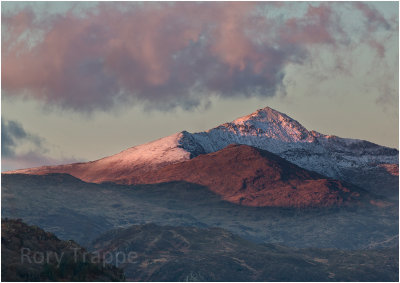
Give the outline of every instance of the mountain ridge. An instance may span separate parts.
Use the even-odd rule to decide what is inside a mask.
[[[315,131],[309,131],[298,122],[285,114],[268,107],[265,107],[245,116],[203,132],[193,133],[182,131],[166,137],[124,150],[119,153],[90,162],[53,166],[46,166],[3,172],[7,174],[18,173],[32,174],[67,173],[86,181],[99,183],[124,178],[132,174],[143,174],[152,170],[159,169],[166,165],[176,163],[193,158],[199,155],[218,151],[233,143],[252,146],[269,151],[301,167],[332,178],[348,180],[347,170],[357,168],[362,170],[378,166],[382,164],[398,164],[398,150],[374,144],[367,141],[343,138],[321,134]]]

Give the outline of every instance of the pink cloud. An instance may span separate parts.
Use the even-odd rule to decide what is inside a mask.
[[[385,46],[381,43],[374,39],[370,39],[368,42],[371,48],[375,49],[377,53],[380,57],[384,57],[385,55],[386,49],[385,51]]]
[[[122,102],[127,103],[140,102],[150,107],[165,109],[179,106],[187,109],[195,106],[212,94],[223,96],[273,96],[282,85],[285,66],[292,62],[301,63],[307,56],[307,46],[319,44],[335,44],[335,35],[341,32],[339,24],[335,22],[333,9],[326,4],[309,7],[304,17],[288,19],[282,27],[264,16],[254,14],[259,4],[255,2],[180,3],[147,3],[133,7],[124,4],[100,3],[97,8],[83,15],[77,15],[72,12],[45,18],[36,16],[32,11],[26,9],[17,14],[3,16],[3,24],[6,28],[6,38],[2,46],[2,86],[7,96],[26,95],[53,105],[80,111],[107,110]],[[40,30],[42,37],[33,47],[28,47],[22,36],[28,31],[31,35]]]
[[[353,2],[353,5],[363,14],[366,19],[366,22],[368,26],[369,31],[371,31],[375,30],[379,27],[383,27],[385,29],[389,29],[392,27],[389,23],[381,13],[376,9],[372,7],[367,3],[363,2]]]
[[[331,44],[335,43],[334,34],[340,31],[338,23],[332,20],[334,15],[331,7],[322,4],[319,6],[309,6],[304,18],[300,19],[296,18],[291,18],[286,21],[285,25],[281,28],[280,32],[282,35],[282,41],[294,44],[315,44],[322,43]]]

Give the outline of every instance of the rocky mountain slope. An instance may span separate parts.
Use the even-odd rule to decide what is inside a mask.
[[[353,185],[336,180],[327,178],[317,173],[303,169],[270,152],[246,145],[238,145],[234,144],[216,152],[198,156],[190,160],[169,165],[136,177],[127,182],[132,183],[156,183],[176,181],[185,181],[205,186],[225,200],[242,205],[253,206],[299,207],[327,207],[335,205],[343,205],[358,201],[363,197],[367,197],[367,192]]]
[[[19,220],[14,220],[2,219],[1,224],[1,272],[2,281],[111,281],[124,281],[123,271],[100,260],[95,260],[93,256],[73,241],[60,241],[54,234],[44,231],[36,226],[29,226]]]
[[[94,241],[92,247],[96,252],[113,254],[134,252],[135,256],[131,262],[127,262],[120,265],[124,269],[127,280],[142,281],[267,281],[398,281],[398,252],[395,248],[381,250],[347,251],[312,249],[297,249],[274,245],[266,245],[256,244],[245,240],[223,229],[217,228],[202,229],[191,227],[158,226],[153,224],[131,226],[127,228],[109,231]]]
[[[201,154],[216,152],[231,144],[245,144],[269,151],[305,169],[317,172],[328,177],[351,181],[355,171],[361,173],[372,168],[386,164],[398,164],[398,150],[381,146],[361,140],[341,138],[307,130],[298,122],[288,116],[273,109],[266,107],[253,113],[207,131],[193,134],[185,131],[145,144],[127,149],[115,155],[87,163],[80,163],[56,166],[47,166],[6,172],[10,173],[43,174],[52,173],[67,173],[88,182],[100,183],[106,181],[121,183],[128,183],[132,178],[163,167],[168,164],[175,163],[190,159]],[[381,180],[375,180],[376,185],[379,186]],[[392,174],[390,170],[386,175],[391,176]]]

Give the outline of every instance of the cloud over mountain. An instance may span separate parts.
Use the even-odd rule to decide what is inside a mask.
[[[268,14],[283,3],[181,3],[118,4],[100,3],[96,8],[76,13],[72,10],[56,15],[43,15],[26,8],[15,14],[3,14],[4,36],[2,47],[3,89],[7,96],[22,96],[29,97],[63,108],[86,112],[99,109],[107,110],[121,103],[142,103],[147,107],[167,110],[176,107],[189,109],[207,101],[212,95],[227,97],[273,96],[280,91],[284,92],[285,67],[289,64],[301,64],[309,55],[308,47],[318,45],[337,45],[349,36],[343,30],[337,12],[331,4],[308,5],[302,16],[273,17]],[[366,18],[372,18],[375,28],[382,20],[382,15],[363,4],[358,6]],[[390,23],[384,22],[384,29]]]

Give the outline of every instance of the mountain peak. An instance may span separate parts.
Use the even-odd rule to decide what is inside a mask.
[[[291,118],[284,114],[269,107],[265,107],[265,108],[258,109],[258,110],[248,115],[238,118],[231,123],[239,124],[244,123],[248,121],[276,121],[283,120],[286,118],[292,119]]]
[[[238,118],[230,123],[223,124],[222,126],[230,131],[238,132],[243,135],[258,136],[262,136],[286,142],[297,142],[302,141],[311,142],[315,140],[315,136],[298,122],[285,114],[273,109],[269,107],[265,107],[245,116]]]

